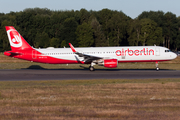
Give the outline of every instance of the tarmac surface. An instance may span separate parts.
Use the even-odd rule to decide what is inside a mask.
[[[144,69],[138,70],[140,69],[135,70],[119,69],[98,69],[92,72],[88,70],[76,69],[22,69],[18,70],[0,70],[0,81],[17,81],[36,80],[78,80],[97,79],[147,79],[151,78],[155,79],[162,78],[180,78],[180,71],[178,70],[161,70],[157,71],[153,69]]]

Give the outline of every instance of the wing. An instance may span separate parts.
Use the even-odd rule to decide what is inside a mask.
[[[71,43],[69,43],[69,47],[70,46],[72,51],[74,51],[72,52],[80,57],[83,57],[85,59],[83,60],[85,63],[89,63],[95,60],[102,59],[102,57],[99,57],[85,54],[79,52],[75,50],[75,49]]]

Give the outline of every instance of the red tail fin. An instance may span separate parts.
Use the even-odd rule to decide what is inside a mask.
[[[28,50],[26,49],[30,50],[28,49],[33,49],[26,41],[17,31],[13,26],[6,26],[6,28],[5,26],[8,37],[11,47],[12,51],[19,50]]]

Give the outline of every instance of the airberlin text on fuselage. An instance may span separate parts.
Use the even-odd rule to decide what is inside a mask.
[[[144,48],[141,50],[132,50],[128,48],[128,49],[121,48],[123,49],[121,50],[117,50],[116,53],[117,56],[124,56],[128,55],[131,56],[136,55],[134,56],[139,56],[146,55],[144,56],[150,55],[154,55],[154,50],[152,49]]]

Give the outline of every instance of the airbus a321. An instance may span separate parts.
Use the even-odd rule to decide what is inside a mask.
[[[70,42],[69,44],[70,48],[52,48],[52,47],[44,49],[37,49],[30,46],[26,41],[17,31],[13,26],[6,26],[7,35],[11,46],[11,51],[8,51],[4,52],[4,55],[12,57],[26,60],[36,62],[52,64],[90,64],[89,70],[94,72],[94,65],[98,65],[103,66],[109,68],[116,68],[118,65],[118,63],[127,62],[155,62],[156,64],[156,70],[159,70],[158,66],[158,62],[163,61],[167,61],[175,59],[177,56],[175,53],[171,52],[168,48],[157,46],[137,46],[129,47],[131,46],[125,47],[88,47],[74,48],[72,44]]]

